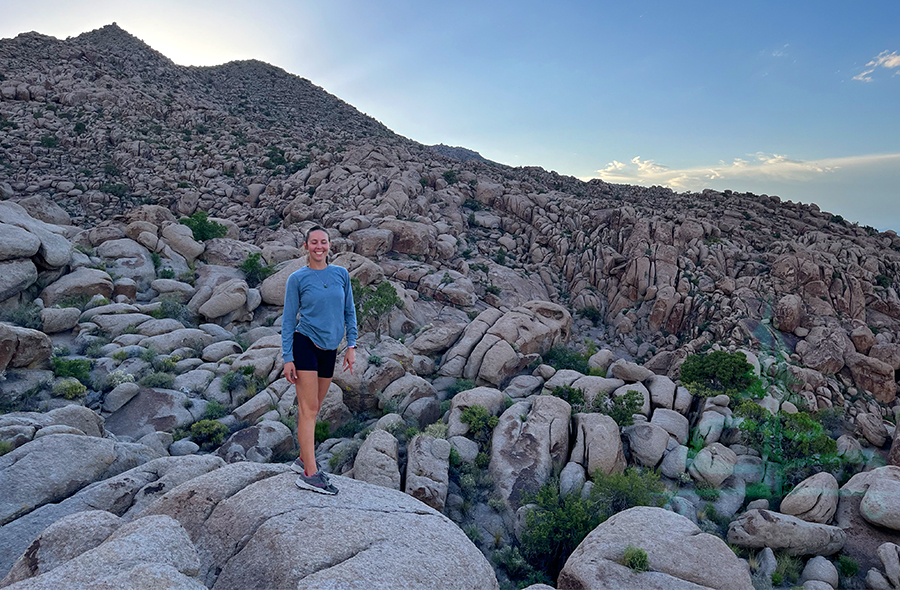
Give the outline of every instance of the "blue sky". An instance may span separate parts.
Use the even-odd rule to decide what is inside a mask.
[[[854,3],[830,1],[684,2],[438,2],[333,0],[325,2],[259,0],[255,2],[57,0],[0,0],[0,38],[34,29],[63,39],[114,21],[181,65],[212,65],[235,59],[260,59],[307,78],[401,134],[421,142],[466,146],[507,165],[537,165],[573,176],[698,191],[705,187],[779,195],[781,199],[816,203],[825,210],[880,229],[900,229],[900,2],[893,0]]]

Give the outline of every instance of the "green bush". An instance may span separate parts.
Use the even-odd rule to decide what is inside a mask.
[[[198,211],[189,217],[180,219],[179,222],[189,227],[192,231],[194,239],[198,241],[204,241],[217,238],[221,238],[225,236],[227,232],[227,227],[217,222],[208,220],[208,214],[203,211]]]
[[[54,136],[50,135],[43,135],[40,140],[40,146],[47,148],[53,148],[57,147],[58,143],[58,139]]]
[[[665,488],[655,473],[630,467],[624,473],[607,475],[598,469],[593,475],[594,483],[590,496],[586,499],[575,493],[560,497],[557,480],[552,480],[533,496],[525,496],[522,503],[536,503],[537,508],[527,513],[521,540],[521,551],[532,567],[548,573],[554,580],[575,547],[599,524],[617,512],[636,506],[661,506],[665,501]]]
[[[0,321],[11,323],[19,326],[37,330],[41,330],[43,325],[41,317],[41,308],[36,305],[32,302],[26,302],[9,309],[0,309]]]
[[[162,268],[157,272],[157,277],[161,279],[175,279],[175,273],[173,269],[169,268]]]
[[[175,377],[171,374],[163,372],[153,372],[140,379],[139,384],[144,387],[153,388],[171,389],[173,386]]]
[[[246,281],[250,287],[255,287],[276,271],[273,267],[265,265],[261,262],[261,253],[257,253],[249,254],[245,261],[238,267],[245,275]]]
[[[315,442],[317,445],[322,442],[326,440],[331,437],[330,430],[330,425],[328,421],[317,421],[315,425],[315,432],[314,436],[315,438]]]
[[[119,183],[104,183],[99,186],[99,190],[118,197],[123,197],[127,194],[128,190],[127,185]]]
[[[454,184],[458,182],[458,176],[456,171],[452,170],[448,170],[442,173],[443,179],[450,185]]]
[[[622,564],[634,571],[638,573],[649,571],[649,563],[646,551],[632,545],[628,545],[624,551]]]
[[[74,124],[74,126],[73,131],[78,135],[79,135],[83,134],[86,130],[86,126],[84,122],[79,121]]]
[[[494,295],[498,295],[502,292],[501,288],[494,285],[490,285],[485,288],[486,293],[492,294]]]
[[[62,397],[68,400],[72,400],[81,396],[87,391],[87,387],[77,379],[72,377],[68,377],[57,382],[53,387],[53,391],[54,395]]]
[[[841,578],[847,579],[855,577],[860,569],[857,561],[851,557],[843,554],[838,556],[836,567]]]
[[[634,390],[628,390],[623,396],[614,396],[608,406],[604,403],[597,404],[597,411],[603,413],[607,414],[621,427],[631,426],[634,422],[633,415],[639,413],[644,403],[644,397],[641,392]],[[598,396],[598,401],[602,400]]]
[[[364,287],[355,277],[350,280],[356,309],[357,321],[360,330],[368,325],[374,330],[376,337],[380,337],[380,328],[384,318],[394,308],[403,308],[403,303],[397,294],[396,289],[387,280],[383,281],[376,288]]]
[[[493,415],[483,406],[476,404],[463,409],[460,418],[462,422],[468,424],[469,428],[468,434],[475,440],[482,444],[487,444],[492,434],[493,430],[498,424],[498,417]]]
[[[446,390],[449,394],[452,397],[462,391],[465,391],[476,388],[476,384],[472,380],[464,379],[457,379],[453,384],[449,386]]]
[[[519,581],[518,587],[522,588],[536,584],[543,584],[550,585],[554,583],[547,575],[531,566],[521,553],[518,547],[507,545],[494,552],[491,559],[506,570],[507,574],[512,580]]]
[[[603,322],[603,314],[596,307],[590,306],[592,307],[586,307],[582,309],[577,312],[578,315],[591,321],[594,326],[598,326],[599,324]]]
[[[785,583],[792,584],[796,583],[800,577],[802,566],[802,562],[799,557],[791,556],[786,551],[782,551],[776,554],[776,567],[775,571],[772,575],[772,583],[779,586]]]
[[[160,297],[160,305],[148,314],[157,319],[163,319],[167,318],[176,319],[186,325],[193,325],[194,321],[194,315],[187,306],[179,301],[175,295],[165,295]]]
[[[681,367],[681,382],[692,394],[707,397],[711,397],[722,393],[732,396],[738,396],[749,388],[757,378],[753,375],[753,367],[747,362],[747,358],[739,352],[730,353],[719,350],[715,350],[707,354],[693,354],[686,358]]]
[[[190,429],[191,438],[196,443],[202,447],[208,448],[220,444],[228,432],[228,428],[223,424],[214,420],[205,419],[194,423]]]
[[[78,294],[76,295],[71,295],[65,296],[59,299],[56,304],[60,307],[75,307],[83,310],[84,308],[90,300],[92,296],[85,294]]]
[[[65,359],[58,357],[53,357],[51,360],[51,367],[56,377],[73,377],[86,386],[90,385],[90,371],[92,367],[92,361],[84,359]]]
[[[223,417],[228,414],[228,410],[224,405],[219,402],[214,400],[210,400],[205,408],[203,418],[209,420],[215,420]]]
[[[543,356],[543,362],[558,370],[564,369],[568,369],[576,371],[586,375],[590,373],[590,368],[588,364],[588,357],[575,351],[562,346],[556,346]]]
[[[14,445],[10,442],[5,440],[0,440],[0,457],[8,453],[14,449]]]
[[[583,405],[585,401],[583,390],[564,385],[555,387],[551,392],[551,395],[562,399],[569,403],[570,405],[577,406]]]
[[[507,251],[501,247],[498,251],[494,257],[495,262],[501,265],[505,263],[507,255]]]

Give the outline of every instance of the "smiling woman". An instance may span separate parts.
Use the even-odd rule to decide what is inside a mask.
[[[284,376],[296,389],[298,404],[298,419],[297,436],[301,454],[291,467],[299,474],[296,482],[298,487],[333,496],[337,491],[326,475],[318,470],[315,454],[315,420],[331,384],[339,346],[346,335],[347,346],[342,365],[344,371],[353,372],[357,331],[355,308],[349,274],[346,268],[328,265],[327,258],[331,243],[327,230],[315,225],[306,234],[304,246],[308,256],[308,265],[291,274],[286,285],[282,333]]]

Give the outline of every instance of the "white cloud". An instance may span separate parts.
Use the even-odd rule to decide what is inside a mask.
[[[867,82],[873,81],[872,75],[878,67],[889,69],[900,68],[900,54],[896,51],[890,53],[886,50],[879,54],[877,57],[866,64],[866,70],[853,77],[853,80]],[[892,75],[900,74],[899,70]]]
[[[892,154],[868,155],[808,161],[793,159],[783,155],[758,152],[745,158],[736,158],[730,163],[721,161],[714,165],[683,168],[674,168],[636,157],[627,164],[615,160],[602,169],[592,178],[599,178],[607,182],[648,185],[663,185],[682,191],[706,189],[714,180],[718,183],[742,180],[776,182],[774,181],[803,182],[824,177],[838,170],[895,162],[900,165],[900,153]]]

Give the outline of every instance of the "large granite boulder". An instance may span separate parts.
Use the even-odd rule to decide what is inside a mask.
[[[782,500],[780,508],[781,512],[811,522],[826,524],[831,520],[837,508],[839,489],[838,483],[834,476],[826,472],[821,472],[802,481]]]
[[[443,510],[449,487],[449,460],[451,445],[448,441],[425,435],[416,435],[408,445],[408,457],[405,492],[439,511]]]
[[[4,525],[49,502],[58,502],[91,483],[113,476],[159,456],[157,452],[141,444],[116,442],[108,439],[72,434],[50,434],[33,440],[0,457],[0,489],[4,490],[0,498],[0,525]]]
[[[46,287],[41,294],[41,298],[48,307],[65,298],[76,296],[84,296],[91,297],[95,295],[101,295],[108,298],[113,294],[113,281],[108,273],[100,270],[86,267],[80,267],[74,271],[63,276]]]
[[[0,322],[0,371],[10,368],[34,368],[52,355],[52,343],[49,337],[40,331]]]
[[[401,477],[398,463],[399,449],[399,442],[393,435],[384,430],[376,429],[367,436],[356,456],[353,471],[355,479],[391,489],[400,490],[400,483]]]
[[[452,520],[402,492],[338,476],[330,476],[340,493],[333,497],[299,491],[287,466],[270,466],[239,462],[188,481],[159,500],[148,513],[165,514],[177,519],[187,531],[200,553],[199,579],[207,586],[224,590],[253,587],[323,589],[358,586],[363,579],[366,588],[379,590],[432,587],[437,579],[444,589],[487,590],[499,588],[490,564]]]
[[[804,521],[788,515],[766,510],[753,509],[746,512],[730,523],[727,535],[727,541],[741,547],[756,549],[768,547],[774,550],[785,549],[790,555],[831,555],[841,551],[846,540],[846,534],[842,529],[832,526]]]
[[[130,520],[138,516],[158,498],[188,480],[225,465],[220,458],[210,455],[201,456],[169,457],[157,458],[110,478],[93,483],[58,503],[48,503],[19,518],[0,527],[0,574],[5,573],[22,554],[35,556],[38,564],[41,560],[41,546],[31,547],[41,533],[49,526],[67,516],[90,511],[101,511]],[[69,545],[77,546],[80,542],[67,537]]]
[[[569,427],[571,407],[566,401],[556,397],[543,395],[515,403],[502,414],[492,436],[490,470],[496,489],[500,496],[512,506],[518,506],[524,495],[537,492],[551,476],[560,472],[566,463],[569,446]]]
[[[661,508],[637,507],[616,514],[594,529],[571,554],[559,575],[556,587],[560,590],[624,590],[628,589],[667,590],[749,590],[753,587],[748,570],[720,538],[703,532],[687,518]],[[622,564],[625,550],[629,545],[647,552],[649,571],[637,572]]]
[[[589,475],[594,473],[598,469],[605,474],[622,473],[626,465],[618,424],[608,415],[596,413],[578,413],[573,416],[575,434],[576,440],[569,460],[581,465]]]

